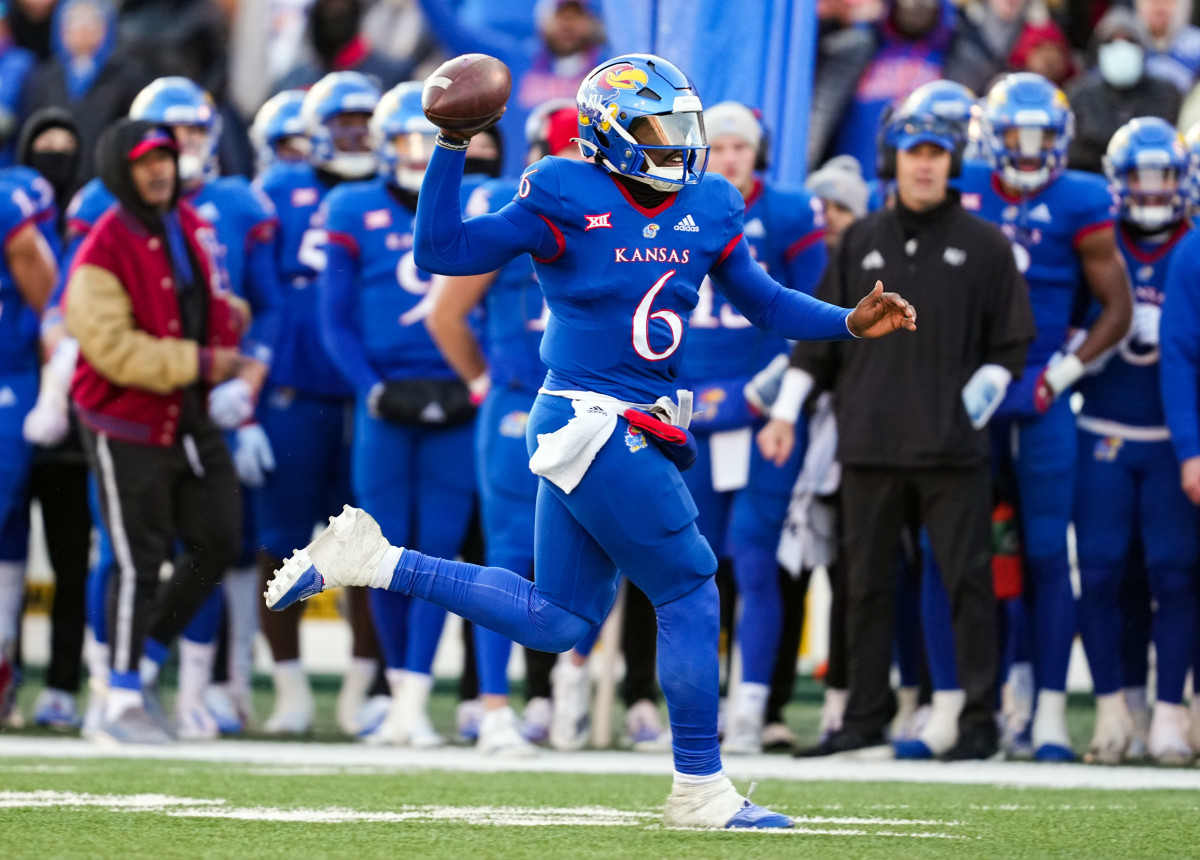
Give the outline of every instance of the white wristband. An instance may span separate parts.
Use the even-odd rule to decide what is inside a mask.
[[[1056,397],[1080,379],[1084,374],[1085,368],[1078,356],[1074,353],[1069,353],[1058,362],[1046,368],[1044,380],[1054,393]]]
[[[809,373],[797,367],[788,367],[783,376],[779,393],[770,411],[770,419],[780,420],[793,424],[797,422],[803,404],[814,387],[815,381]]]
[[[855,334],[849,325],[849,319],[853,312],[853,308],[847,311],[845,318],[845,325],[847,330],[853,338],[857,339],[861,339],[860,335]]]

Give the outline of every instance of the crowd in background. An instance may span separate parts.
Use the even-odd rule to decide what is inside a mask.
[[[260,724],[250,706],[251,645],[260,630],[271,647],[276,706],[260,723],[275,735],[304,734],[313,724],[313,701],[298,644],[299,610],[260,614],[259,586],[313,527],[351,501],[372,510],[393,542],[445,557],[492,560],[507,540],[494,511],[533,510],[504,491],[532,476],[488,473],[527,406],[500,405],[500,395],[537,393],[536,341],[501,373],[491,282],[439,283],[416,271],[402,240],[372,236],[353,219],[411,215],[420,186],[421,146],[403,140],[432,134],[404,82],[421,80],[447,56],[480,51],[501,58],[514,73],[508,112],[468,153],[467,213],[497,209],[511,198],[522,169],[540,156],[579,157],[573,102],[581,78],[606,56],[606,28],[618,28],[597,0],[9,0],[0,48],[0,190],[54,216],[37,216],[38,233],[54,253],[53,274],[20,263],[26,225],[17,211],[4,251],[22,301],[41,316],[41,394],[12,385],[24,419],[15,434],[40,445],[14,492],[0,533],[0,714],[11,720],[30,498],[42,503],[56,585],[51,663],[35,721],[67,729],[85,723],[74,703],[87,667],[87,731],[123,741],[214,737]],[[1039,0],[820,0],[807,189],[778,189],[769,181],[770,129],[763,129],[751,105],[705,105],[710,164],[743,193],[748,238],[754,228],[777,280],[811,293],[849,226],[889,203],[894,167],[883,157],[903,104],[921,86],[945,79],[967,87],[957,158],[975,161],[960,183],[964,207],[998,224],[1018,247],[1037,208],[1027,203],[1071,170],[1103,175],[1114,138],[1137,118],[1155,117],[1185,132],[1200,118],[1200,31],[1187,0],[1138,0],[1134,5]],[[834,584],[829,685],[817,755],[889,742],[905,757],[934,757],[954,746],[963,693],[942,659],[953,638],[928,618],[943,611],[921,589],[936,577],[927,535],[911,528],[896,561],[899,689],[890,704],[887,736],[847,731],[858,657],[838,547],[836,444],[828,398],[807,390],[790,407],[783,344],[756,344],[753,371],[721,369],[721,340],[702,332],[739,328],[733,308],[703,293],[691,320],[689,379],[708,460],[685,476],[701,508],[701,529],[721,559],[724,623],[742,647],[725,721],[726,752],[751,752],[795,743],[782,713],[794,686],[805,596],[813,568],[826,567]],[[184,226],[165,278],[202,282],[211,263],[254,321],[240,333],[240,351],[210,338],[194,357],[137,369],[99,357],[123,329],[105,327],[103,283],[79,277],[105,265],[99,239],[86,240],[115,201],[137,208],[111,164],[142,150],[148,130],[129,121],[172,130],[181,191],[216,237],[207,258],[202,226]],[[1121,666],[1092,674],[1105,679],[1090,757],[1101,762],[1148,751],[1161,763],[1189,762],[1200,751],[1200,715],[1189,721],[1181,667],[1191,666],[1195,623],[1194,556],[1175,598],[1190,606],[1161,639],[1152,537],[1137,538],[1104,582],[1102,600],[1084,578],[1080,624],[1088,654],[1114,618],[1123,626]],[[997,596],[1006,619],[989,645],[1002,654],[996,701],[1007,753],[1053,761],[1074,756],[1065,730],[1065,664],[1041,665],[1050,626],[1057,641],[1076,633],[1061,617],[1069,508],[1058,535],[1007,484],[1021,469],[998,471],[995,511]],[[427,719],[431,664],[445,614],[408,598],[347,588],[354,651],[338,703],[339,725],[370,742],[432,747],[444,741]],[[526,708],[519,718],[507,704],[507,644],[469,627],[457,732],[489,753],[524,756],[540,743],[575,750],[587,742],[588,656],[599,630],[559,658],[527,651]],[[1111,197],[1129,191],[1110,174],[1071,181],[1101,203],[1080,219],[1062,263],[1079,306],[1071,329],[1095,328],[1105,265],[1120,266],[1135,331],[1157,358],[1162,283],[1138,283],[1155,254],[1113,238],[1173,250],[1188,230],[1187,209],[1160,224],[1142,225]],[[985,212],[971,175],[1005,185],[1003,156],[989,147],[986,94],[1013,72],[1032,72],[1065,93],[1054,145],[1064,145],[1040,187],[1009,184],[1013,212]],[[671,741],[658,713],[652,610],[631,586],[624,597],[627,740],[635,749],[665,750]],[[127,431],[130,414],[109,411],[101,385],[152,391],[171,367],[182,414],[163,412],[179,463],[153,466]],[[401,368],[395,343],[346,310],[372,284],[397,282],[413,301],[399,309],[421,331],[417,365]],[[113,532],[133,479],[181,493],[161,502],[174,520],[132,526],[156,543]],[[540,337],[541,302],[528,263],[509,273],[521,326]],[[156,675],[177,639],[181,677],[174,722],[156,712]],[[1147,697],[1149,643],[1172,648],[1170,690]],[[752,449],[729,455],[734,438],[780,422],[794,426],[794,449],[759,435]],[[181,501],[195,482],[204,511],[244,512],[242,517],[187,512]],[[1187,202],[1188,157],[1164,196]],[[1075,442],[1049,454],[1075,482]],[[26,384],[37,376],[37,350],[9,369]],[[1057,604],[1037,582],[1052,554]],[[156,590],[157,566],[174,560],[173,584]],[[1084,238],[1106,229],[1109,243],[1090,257]],[[488,561],[533,573],[529,555]],[[1026,573],[1024,595],[1003,577],[1013,565]],[[376,197],[353,198],[355,182],[377,182]],[[187,413],[203,388],[208,415]],[[438,419],[413,408],[462,408]],[[1118,585],[1127,618],[1110,611]],[[70,400],[79,419],[54,420]]]

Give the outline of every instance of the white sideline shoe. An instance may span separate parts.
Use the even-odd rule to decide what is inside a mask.
[[[1083,760],[1090,763],[1112,765],[1120,763],[1127,756],[1134,733],[1134,722],[1128,708],[1124,694],[1118,691],[1117,693],[1096,696],[1096,721],[1093,736]]]
[[[590,730],[590,678],[587,665],[576,666],[567,655],[559,660],[552,673],[553,714],[550,732],[550,743],[553,748],[563,751],[577,751],[583,748],[587,742]]]
[[[1151,757],[1161,765],[1176,766],[1190,764],[1194,756],[1194,751],[1188,741],[1189,716],[1187,707],[1181,704],[1169,704],[1158,701],[1154,706],[1148,741],[1148,750]]]
[[[485,712],[480,724],[476,749],[486,755],[508,758],[525,758],[537,755],[537,750],[521,733],[519,720],[511,707],[507,705],[501,708]]]

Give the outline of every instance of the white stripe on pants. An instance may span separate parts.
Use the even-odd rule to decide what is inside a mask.
[[[133,632],[133,617],[137,585],[137,574],[125,528],[112,457],[106,434],[97,433],[97,451],[101,472],[100,478],[108,509],[108,526],[119,573],[115,629],[110,634],[110,646],[113,650],[112,671],[125,672],[136,670],[137,666],[130,666],[131,639]]]

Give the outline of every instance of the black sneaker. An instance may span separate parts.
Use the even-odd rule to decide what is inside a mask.
[[[886,745],[887,741],[882,731],[866,735],[851,729],[843,728],[833,733],[824,741],[813,747],[800,750],[794,754],[798,758],[820,757],[829,756],[873,747]]]
[[[995,731],[976,730],[961,733],[958,742],[940,757],[945,762],[992,759],[999,753],[999,746]]]

